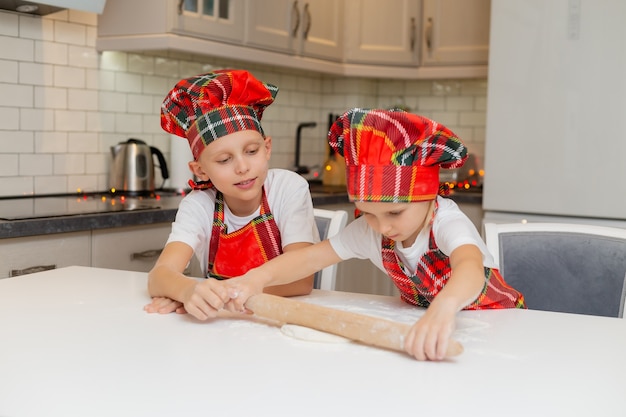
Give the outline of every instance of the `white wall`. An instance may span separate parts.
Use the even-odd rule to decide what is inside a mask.
[[[303,121],[317,121],[318,128],[303,130],[302,165],[321,164],[324,158],[328,112],[340,113],[353,106],[370,107],[408,106],[412,111],[437,120],[455,131],[479,158],[483,156],[486,118],[486,80],[397,81],[393,80],[377,79],[347,79],[306,72],[175,53],[156,55],[110,52],[99,54],[95,49],[97,14],[67,10],[41,18],[0,11],[0,196],[83,191],[101,191],[107,189],[110,146],[131,137],[140,138],[162,150],[169,160],[170,137],[160,129],[159,107],[167,92],[181,78],[220,68],[231,67],[249,69],[260,79],[277,85],[280,89],[276,102],[265,111],[263,122],[266,133],[273,137],[273,167],[292,168],[294,161],[295,135],[297,124]]]

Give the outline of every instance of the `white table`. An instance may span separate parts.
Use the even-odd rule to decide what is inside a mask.
[[[454,360],[442,363],[418,362],[406,355],[352,343],[327,344],[294,340],[282,334],[278,328],[249,319],[221,319],[202,323],[186,315],[152,315],[141,310],[148,301],[145,273],[78,267],[70,267],[0,281],[0,417],[55,416],[172,416],[195,415],[228,416],[319,416],[462,415],[494,416],[498,415],[587,416],[626,415],[626,320],[534,311],[507,310],[460,313],[455,338],[464,344],[465,352]],[[320,304],[412,323],[424,310],[408,306],[395,297],[316,291],[303,299]]]

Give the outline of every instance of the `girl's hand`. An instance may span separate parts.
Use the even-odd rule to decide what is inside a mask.
[[[455,316],[458,309],[455,304],[445,305],[442,303],[436,303],[436,299],[420,319],[413,325],[406,337],[404,347],[407,353],[421,361],[426,360],[431,360],[436,361],[444,359],[450,338],[454,330],[455,324]]]
[[[151,303],[144,306],[144,311],[151,313],[168,314],[174,312],[181,314],[185,314],[187,313],[182,303],[172,299],[165,297],[153,297]]]
[[[228,310],[234,312],[247,312],[245,304],[251,295],[262,294],[264,287],[256,277],[255,279],[253,269],[247,273],[235,279],[230,279],[223,282],[227,289],[228,294],[230,298],[225,307]]]
[[[184,309],[191,315],[200,320],[205,320],[216,317],[219,310],[223,309],[225,305],[230,299],[227,288],[217,280],[212,278],[208,278],[198,282],[188,288],[185,292],[183,298]]]

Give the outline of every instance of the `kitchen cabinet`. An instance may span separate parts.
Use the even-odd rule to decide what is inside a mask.
[[[165,224],[147,225],[119,228],[96,230],[92,231],[92,266],[105,268],[147,272],[152,268],[163,248],[171,230],[171,224]]]
[[[91,262],[91,247],[90,232],[76,232],[72,233],[63,233],[39,236],[0,239],[0,278],[24,275],[29,273],[75,265],[80,266],[89,266]]]
[[[467,65],[486,65],[488,61],[490,16],[490,0],[423,0],[421,48],[421,65],[428,66]]]
[[[343,2],[334,0],[310,0],[306,1],[292,0],[249,0],[247,4],[247,24],[248,32],[245,43],[248,46],[256,47],[303,56],[319,58],[334,61],[341,61],[343,53]]]
[[[92,230],[92,266],[96,267],[144,272],[151,271],[166,242],[171,230],[171,223],[156,224],[117,228]],[[185,271],[185,275],[201,276],[198,262],[195,256]]]
[[[418,39],[420,19],[419,0],[387,0],[383,8],[379,0],[348,0],[346,11],[346,47],[345,58],[347,62],[387,65],[417,65],[418,51],[419,44]]]
[[[141,37],[145,40],[149,39],[149,35],[168,34],[187,35],[200,38],[213,39],[223,42],[236,43],[242,43],[244,38],[245,22],[244,0],[107,0],[104,11],[98,18],[98,37],[103,38],[111,37],[116,38],[123,37],[131,41],[135,37]]]

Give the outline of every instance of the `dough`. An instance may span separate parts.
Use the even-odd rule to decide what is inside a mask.
[[[306,327],[293,324],[284,324],[281,328],[282,333],[290,337],[301,340],[313,342],[332,343],[348,343],[352,341],[347,338],[340,336]]]

